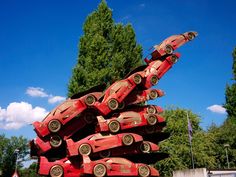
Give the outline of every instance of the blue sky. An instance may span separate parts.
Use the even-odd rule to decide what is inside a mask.
[[[72,68],[76,63],[78,51],[78,40],[83,33],[82,29],[86,16],[96,8],[100,1],[96,0],[92,1],[58,1],[52,0],[32,1],[0,0],[0,78],[1,82],[0,91],[0,134],[5,132],[6,136],[22,135],[30,139],[36,137],[30,124],[34,120],[39,119],[58,104],[58,101],[65,99],[67,91],[67,84],[71,75]],[[135,30],[138,43],[143,46],[144,56],[149,53],[148,49],[152,46],[159,43],[167,37],[171,35],[193,30],[199,33],[198,38],[177,50],[182,54],[180,60],[162,79],[157,87],[165,91],[167,95],[160,99],[152,102],[165,108],[173,105],[178,107],[190,109],[201,117],[201,126],[205,129],[213,122],[220,125],[227,116],[219,106],[215,108],[215,112],[206,109],[213,105],[222,105],[225,100],[224,95],[226,83],[231,83],[232,73],[232,51],[236,44],[236,20],[236,1],[190,0],[163,1],[147,0],[114,1],[108,0],[108,5],[112,9],[115,22],[124,24],[131,23]]]

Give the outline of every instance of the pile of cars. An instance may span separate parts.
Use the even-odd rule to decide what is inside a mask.
[[[30,142],[31,150],[31,158],[38,158],[38,174],[53,177],[76,177],[86,175],[92,175],[97,177],[110,176],[139,176],[143,177],[152,176],[159,176],[159,172],[152,166],[146,164],[152,164],[166,157],[166,154],[160,153],[160,149],[158,143],[169,136],[161,130],[167,125],[162,114],[163,110],[160,106],[144,104],[149,100],[157,99],[165,94],[162,90],[151,88],[156,85],[166,72],[178,61],[180,54],[173,52],[178,48],[196,37],[198,33],[190,31],[179,35],[174,35],[168,38],[158,45],[154,46],[154,49],[149,58],[145,58],[146,65],[138,67],[132,71],[123,79],[115,82],[111,86],[102,85],[94,87],[84,92],[78,93],[65,101],[49,113],[41,122],[37,121],[33,123],[37,137]]]

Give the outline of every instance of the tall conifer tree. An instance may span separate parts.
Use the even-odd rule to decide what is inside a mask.
[[[68,95],[69,97],[78,92],[84,91],[96,85],[104,83],[108,85],[117,80],[121,79],[133,68],[142,64],[142,50],[141,46],[137,44],[134,31],[131,25],[129,24],[125,26],[121,24],[115,24],[112,18],[112,12],[107,5],[105,0],[102,0],[97,9],[88,16],[84,24],[83,30],[84,32],[83,36],[80,38],[79,47],[78,61],[76,65],[73,70],[72,76],[69,82],[68,89]]]

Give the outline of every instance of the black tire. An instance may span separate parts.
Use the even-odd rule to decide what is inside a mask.
[[[108,103],[108,107],[112,110],[116,110],[119,106],[119,104],[117,100],[113,98],[109,100]]]
[[[154,106],[148,106],[147,109],[147,113],[150,114],[155,114],[156,112],[156,110]]]
[[[146,177],[150,176],[151,170],[150,172],[150,168],[146,165],[141,165],[143,166],[139,166],[138,169],[138,173],[140,177]]]
[[[146,119],[149,125],[155,125],[157,123],[157,119],[155,115],[148,115]]]
[[[96,98],[94,96],[90,94],[91,95],[88,95],[85,99],[85,104],[89,106],[91,106],[96,102]]]
[[[171,61],[172,63],[176,63],[178,61],[178,57],[176,55],[172,55],[171,57]]]
[[[59,120],[53,119],[51,120],[50,120],[48,124],[48,128],[50,132],[54,133],[58,132],[61,128],[61,124]]]
[[[104,177],[105,176],[107,172],[106,167],[104,164],[96,164],[93,169],[93,173],[95,177]]]
[[[95,120],[96,120],[96,116],[92,113],[90,112],[86,112],[84,115],[84,119],[86,123],[90,124],[91,123]]]
[[[122,141],[124,145],[129,146],[132,144],[133,144],[134,140],[133,136],[130,134],[126,134],[122,137]]]
[[[50,141],[49,141],[51,146],[54,148],[57,148],[61,146],[62,142],[62,138],[58,135],[53,135],[50,137]]]
[[[166,44],[165,49],[166,54],[172,54],[174,50],[173,50],[172,46],[168,45],[167,46]]]
[[[135,74],[133,77],[133,79],[134,83],[138,85],[139,84],[142,82],[142,78],[140,74]]]
[[[156,90],[151,90],[149,94],[149,98],[153,100],[154,99],[155,99],[159,96]]]
[[[190,41],[194,39],[195,38],[195,34],[191,32],[190,31],[187,35],[187,36]]]
[[[151,151],[151,147],[149,143],[147,142],[142,142],[142,145],[141,143],[140,148],[141,152],[145,153],[149,153]]]
[[[52,166],[49,173],[51,177],[62,177],[64,172],[63,167],[60,165],[56,165]]]
[[[92,151],[92,149],[90,145],[85,143],[83,144],[81,144],[79,148],[79,150],[78,150],[80,155],[90,155]]]
[[[157,76],[155,75],[153,75],[150,80],[150,81],[152,85],[156,85],[158,82],[159,81]]]
[[[99,153],[99,154],[101,158],[106,158],[111,156],[111,151],[110,150],[106,150]]]
[[[115,133],[119,132],[120,128],[120,123],[118,121],[114,120],[113,120],[109,122],[108,126],[109,130],[111,133]]]

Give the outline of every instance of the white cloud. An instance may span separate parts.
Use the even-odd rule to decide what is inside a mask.
[[[49,103],[52,104],[61,102],[65,100],[67,98],[60,96],[51,96],[48,100]]]
[[[49,95],[45,92],[43,88],[37,87],[28,87],[26,91],[26,94],[30,95],[28,96],[37,97],[48,97]]]
[[[48,113],[44,108],[40,107],[35,107],[33,108],[31,104],[24,102],[13,102],[8,105],[6,109],[2,109],[0,106],[0,128],[5,129],[18,129],[24,126],[24,125],[33,123],[35,121],[41,121]]]
[[[226,114],[226,109],[220,105],[213,105],[208,107],[207,106],[207,110],[211,110],[209,111],[220,114]]]

